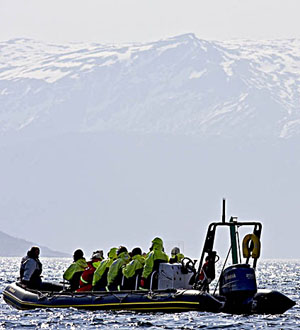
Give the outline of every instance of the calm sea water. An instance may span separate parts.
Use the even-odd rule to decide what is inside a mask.
[[[196,312],[189,312],[170,314],[158,313],[154,314],[127,312],[79,311],[75,309],[47,309],[27,311],[19,311],[7,305],[3,300],[2,292],[7,283],[14,281],[18,275],[20,258],[1,258],[0,263],[0,329],[22,328],[33,329],[70,329],[85,328],[94,329],[98,328],[105,329],[134,329],[138,328],[159,329],[196,329],[200,328],[215,329],[257,329],[266,328],[289,329],[300,329],[300,260],[267,260],[258,262],[257,276],[259,287],[275,289],[282,292],[298,303],[283,315],[260,315],[242,316]],[[44,279],[60,281],[64,270],[70,264],[70,259],[42,258]]]

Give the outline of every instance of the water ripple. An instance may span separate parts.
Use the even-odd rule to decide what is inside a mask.
[[[110,311],[85,311],[72,308],[66,309],[46,309],[27,311],[18,311],[7,305],[2,298],[2,292],[7,283],[14,282],[18,275],[20,258],[3,258],[0,262],[0,291],[1,295],[0,306],[0,329],[98,329],[202,329],[263,329],[267,328],[288,329],[300,329],[300,299],[299,295],[300,271],[300,260],[264,260],[259,263],[257,274],[258,286],[262,288],[267,288],[280,291],[297,301],[297,305],[282,315],[253,315],[249,316],[239,315],[218,314],[199,312],[169,313],[143,313],[123,311],[114,312]],[[58,258],[42,258],[45,280],[60,281],[64,270],[70,264],[70,259]]]

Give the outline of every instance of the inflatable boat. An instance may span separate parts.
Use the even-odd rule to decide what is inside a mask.
[[[149,312],[174,312],[185,311],[220,312],[235,314],[279,314],[283,313],[295,305],[295,302],[280,292],[273,290],[258,290],[257,285],[255,271],[260,252],[261,245],[260,241],[262,226],[261,222],[242,222],[232,217],[226,223],[225,218],[225,201],[223,201],[223,210],[221,222],[214,222],[209,225],[204,245],[197,269],[195,266],[196,262],[188,258],[184,258],[181,263],[175,264],[161,263],[158,268],[151,276],[150,286],[148,290],[138,290],[139,278],[136,278],[136,285],[135,290],[126,290],[105,292],[101,291],[71,292],[59,284],[49,284],[47,290],[40,291],[28,289],[20,283],[13,283],[8,285],[3,292],[4,301],[18,309],[49,308],[67,308],[72,307],[80,309],[99,310],[125,310]],[[216,230],[221,227],[229,228],[230,246],[220,274],[213,289],[212,282],[215,278],[215,264],[219,259],[214,247]],[[245,236],[240,247],[239,231],[240,227],[252,227],[252,232]],[[231,265],[227,265],[230,254],[232,259]]]
[[[221,307],[222,303],[211,296],[198,290],[171,290],[139,291],[94,292],[77,293],[65,292],[42,292],[30,291],[22,288],[15,283],[8,286],[4,292],[4,297],[5,301],[18,309],[47,308],[65,308],[72,307],[81,309],[98,310],[120,310],[164,312],[172,312],[196,310],[217,312]]]

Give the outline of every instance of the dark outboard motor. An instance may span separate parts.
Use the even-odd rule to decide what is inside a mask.
[[[253,297],[257,291],[257,287],[254,269],[248,264],[237,264],[229,267],[224,270],[220,280],[220,294],[230,298],[232,297],[236,298],[241,297]]]
[[[251,308],[252,300],[257,291],[257,287],[255,273],[254,269],[248,264],[236,264],[229,267],[224,270],[220,279],[220,295],[225,296],[226,298],[226,308],[229,312],[233,308],[236,313],[238,309],[241,313],[246,312]]]

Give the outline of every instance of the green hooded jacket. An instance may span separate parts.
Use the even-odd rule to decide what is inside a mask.
[[[123,275],[127,278],[130,278],[134,276],[136,271],[143,268],[145,263],[145,259],[143,256],[139,255],[136,255],[132,257],[132,261],[123,268],[122,271]]]
[[[108,259],[103,260],[97,268],[94,273],[93,276],[92,286],[95,286],[97,282],[98,282],[101,280],[102,276],[105,272],[107,268],[109,268],[117,257],[116,251],[117,253],[117,248],[111,248],[109,252],[108,253]]]
[[[142,275],[143,278],[147,279],[150,274],[152,273],[154,266],[155,259],[156,260],[161,260],[166,262],[170,261],[167,255],[163,250],[163,240],[157,237],[152,240],[152,250],[147,257],[145,261],[144,269]]]
[[[128,252],[124,252],[120,253],[117,259],[117,260],[114,261],[110,267],[110,268],[107,275],[107,282],[108,286],[114,283],[114,282],[117,277],[122,266],[126,265],[129,262],[130,258]]]
[[[172,260],[172,262],[175,263],[180,263],[181,261],[184,257],[184,255],[180,253],[176,253],[178,254],[172,254],[170,260],[170,264],[171,262],[171,258]]]
[[[63,276],[63,278],[69,281],[70,281],[76,272],[80,272],[84,271],[87,266],[88,268],[88,265],[85,259],[86,258],[81,258],[74,262],[72,263],[64,273]]]

